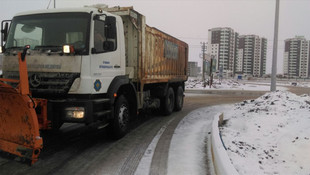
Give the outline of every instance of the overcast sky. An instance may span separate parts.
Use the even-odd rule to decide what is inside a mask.
[[[254,34],[268,39],[267,69],[267,73],[271,73],[271,67],[273,40],[275,12],[275,0],[56,0],[56,8],[79,7],[86,5],[97,4],[99,3],[111,6],[134,6],[135,10],[145,15],[147,24],[157,28],[188,43],[190,47],[189,60],[194,61],[201,62],[199,55],[201,52],[201,42],[207,42],[208,36],[208,29],[216,27],[230,27],[241,35],[248,34]],[[278,55],[278,73],[282,73],[284,45],[284,40],[288,38],[292,38],[296,36],[305,36],[307,40],[310,40],[310,0],[280,0],[280,17],[279,32]],[[11,19],[15,13],[28,10],[45,9],[47,8],[50,0],[1,0],[0,13],[0,20]],[[49,8],[53,8],[53,0],[52,1]]]

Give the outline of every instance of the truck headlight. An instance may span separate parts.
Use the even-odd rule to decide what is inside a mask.
[[[65,108],[66,119],[67,118],[82,119],[84,118],[85,111],[84,107],[67,107],[69,108]]]

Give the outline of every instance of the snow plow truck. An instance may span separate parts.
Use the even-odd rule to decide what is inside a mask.
[[[4,20],[1,24],[1,45],[0,50],[3,54],[3,74],[0,80],[0,150],[28,159],[33,163],[37,161],[43,146],[43,140],[40,134],[42,130],[58,129],[65,123],[83,123],[87,125],[101,122],[116,139],[123,137],[128,131],[130,120],[142,110],[149,108],[159,108],[164,115],[168,115],[175,111],[181,110],[183,106],[184,90],[184,83],[187,79],[188,45],[184,42],[157,29],[146,25],[144,16],[136,11],[131,7],[116,7],[110,8],[104,5],[94,5],[81,8],[61,9],[51,9],[19,13],[10,20]]]

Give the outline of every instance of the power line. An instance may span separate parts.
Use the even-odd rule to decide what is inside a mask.
[[[50,0],[48,4],[47,9],[48,9],[52,0]]]
[[[48,10],[51,3],[52,0],[50,0],[48,4],[47,8]],[[56,8],[56,0],[54,0],[54,8]]]
[[[202,37],[176,37],[178,38],[187,39],[200,40],[208,40],[208,38]]]

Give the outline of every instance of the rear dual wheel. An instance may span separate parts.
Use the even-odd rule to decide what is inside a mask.
[[[182,87],[180,86],[179,85],[176,91],[175,100],[175,111],[179,111],[183,108],[184,98],[184,92]]]
[[[161,107],[164,115],[170,115],[175,109],[175,111],[179,111],[183,108],[184,98],[184,92],[182,86],[178,86],[178,87],[174,93],[174,91],[172,87],[169,87],[168,92],[167,90],[167,94],[161,101]]]
[[[168,92],[167,90],[167,95],[162,99],[161,104],[162,110],[164,115],[169,115],[173,112],[175,103],[175,97],[173,88],[169,87]]]

